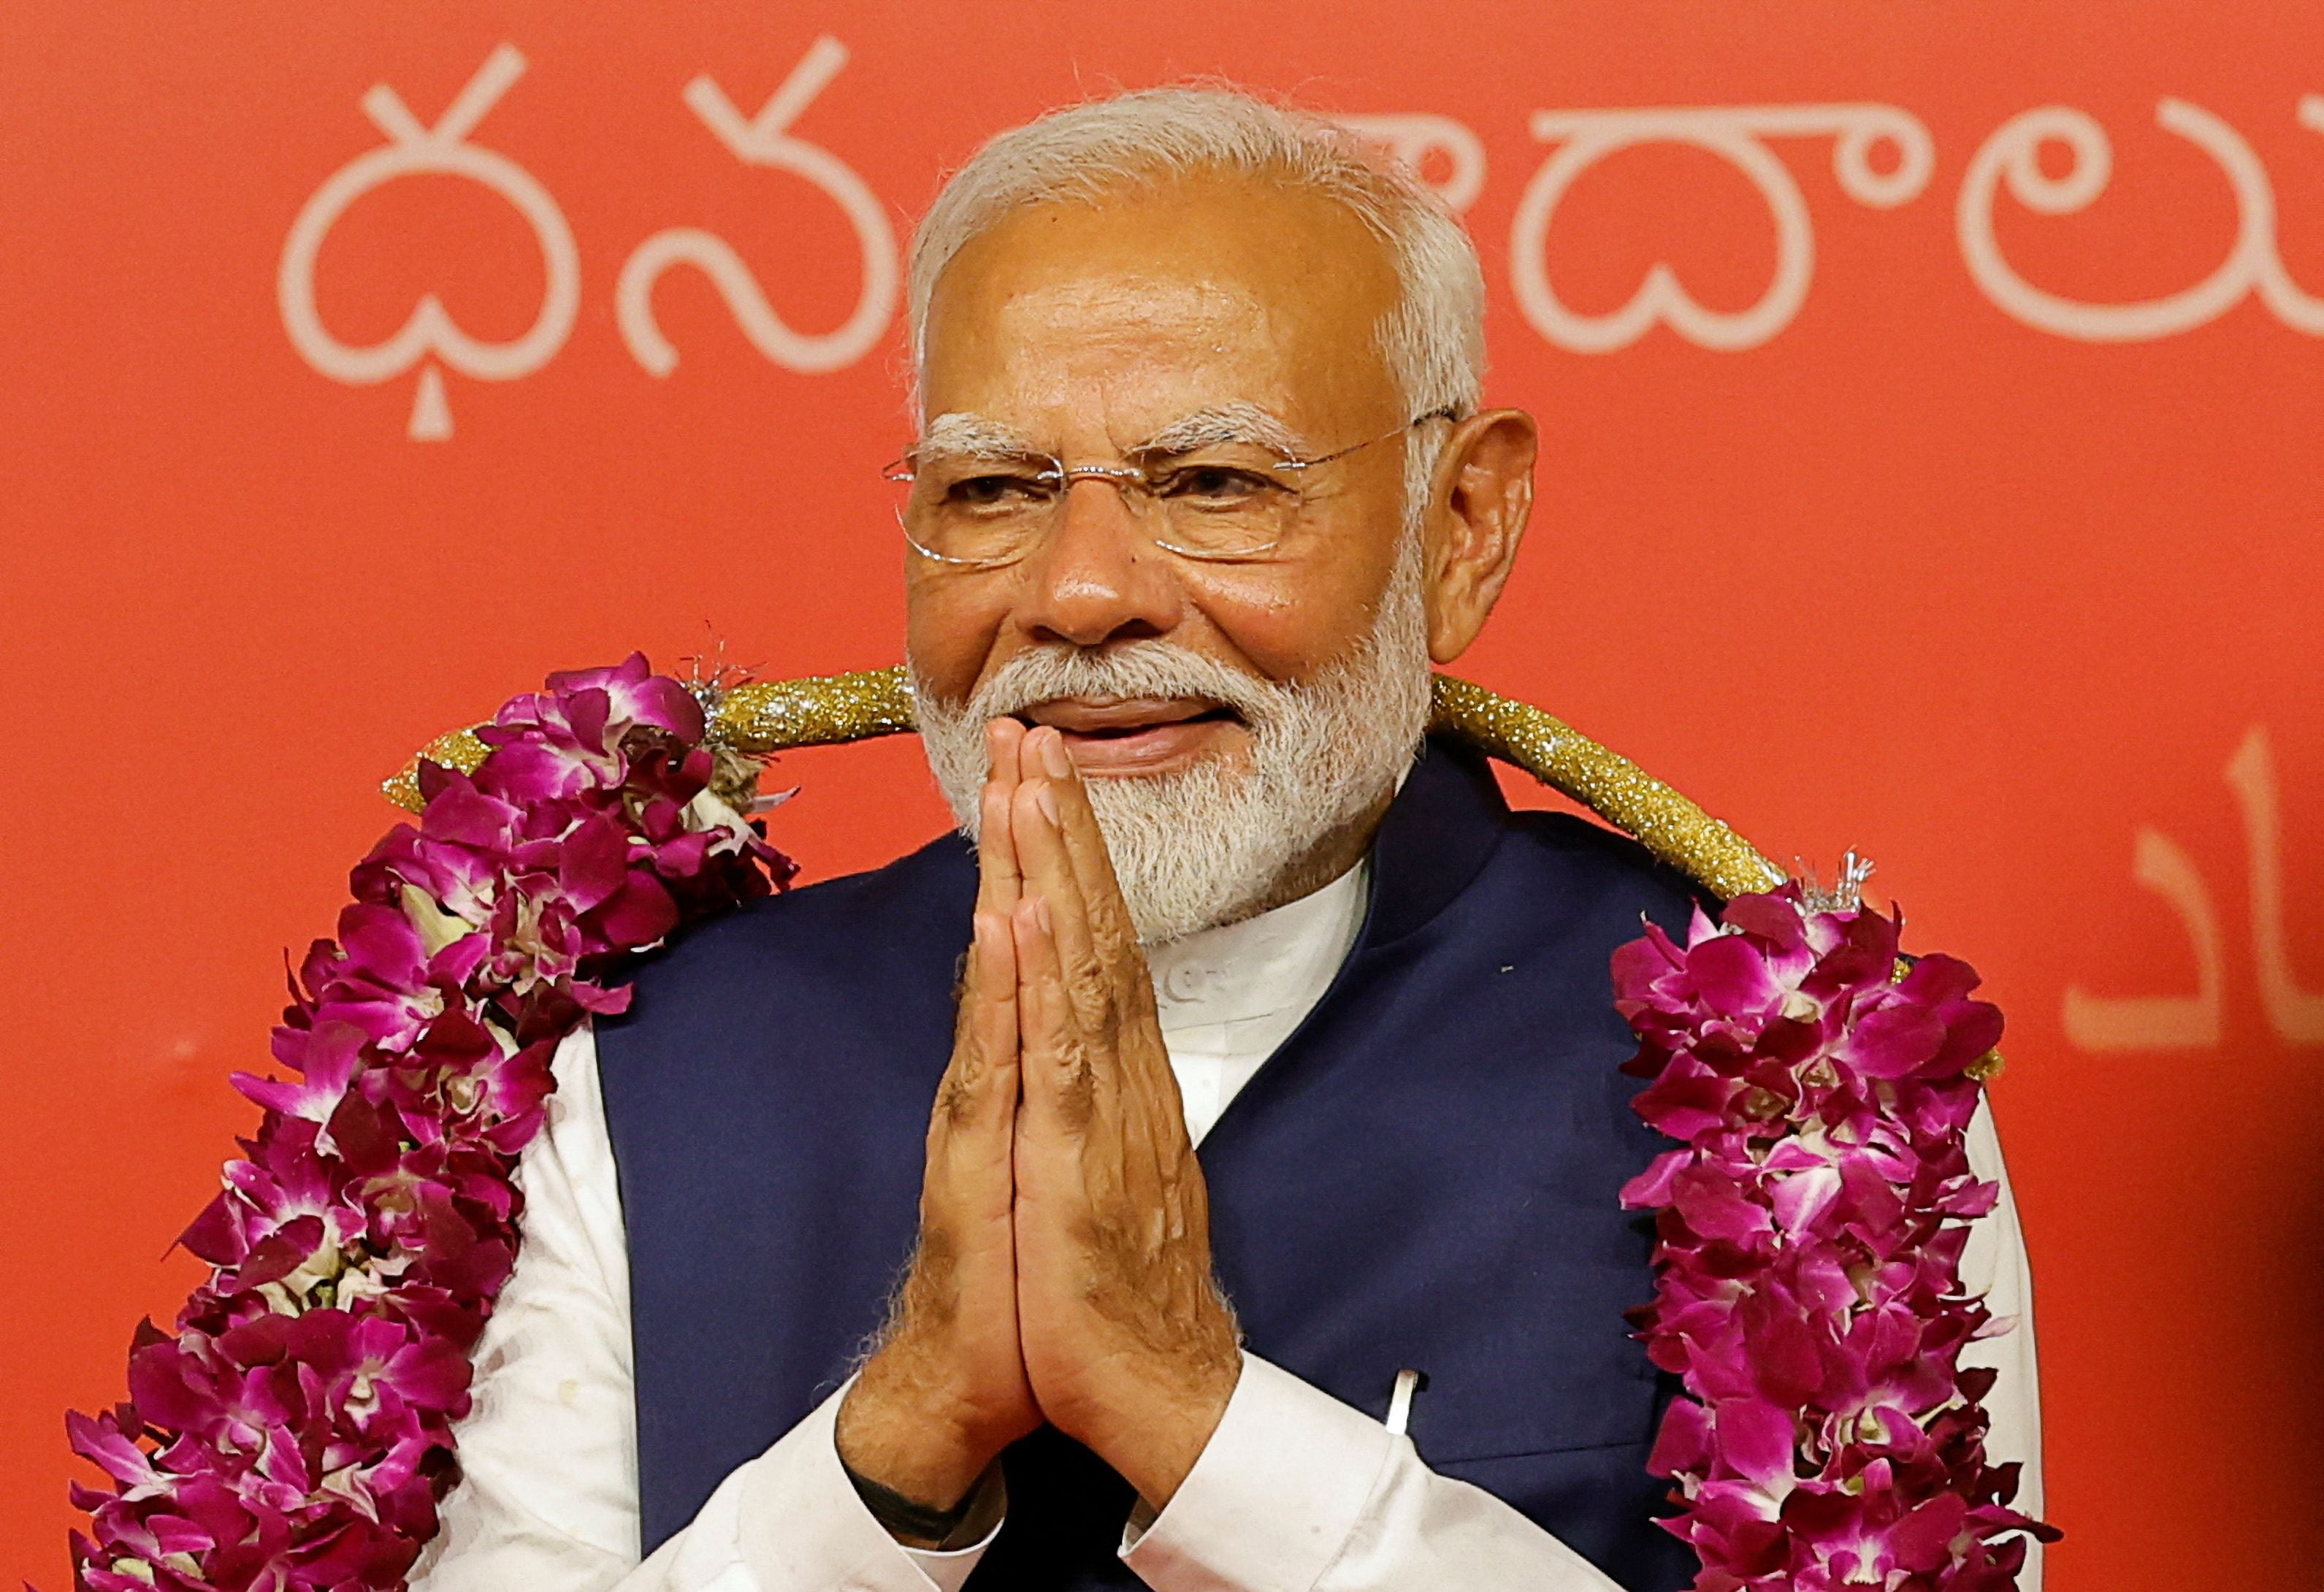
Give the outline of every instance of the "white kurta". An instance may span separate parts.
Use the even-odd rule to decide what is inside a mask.
[[[627,1247],[592,1037],[585,1029],[558,1049],[548,1125],[521,1159],[526,1210],[521,1254],[477,1350],[474,1411],[457,1430],[465,1480],[446,1503],[442,1530],[413,1572],[416,1592],[956,1592],[992,1539],[954,1553],[908,1550],[892,1541],[862,1505],[838,1461],[834,1428],[844,1386],[761,1455],[731,1473],[689,1526],[641,1564]],[[1124,1523],[1123,1560],[1157,1592],[1381,1592],[1423,1586],[1480,1592],[1618,1592],[1616,1584],[1530,1521],[1482,1490],[1431,1472],[1409,1440],[1259,1357],[1250,1355],[1219,1428],[1167,1509]],[[1360,927],[1368,869],[1360,868],[1300,902],[1155,950],[1149,958],[1164,1036],[1195,1142],[1323,994]],[[1990,1114],[1981,1109],[1970,1130],[1969,1156],[1979,1175],[2002,1182],[1998,1209],[1972,1228],[1963,1278],[2018,1330],[1970,1348],[1964,1363],[1997,1367],[1991,1452],[2026,1463],[2022,1503],[2038,1514],[2042,1485],[2029,1268]],[[2023,1587],[2039,1592],[2038,1558]]]

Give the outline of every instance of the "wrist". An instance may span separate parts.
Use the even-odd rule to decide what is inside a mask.
[[[914,1396],[881,1374],[876,1358],[865,1367],[842,1402],[835,1438],[842,1465],[853,1481],[867,1483],[918,1507],[943,1513],[963,1504],[1005,1443],[980,1438],[957,1422],[936,1412],[937,1400]]]
[[[843,1469],[867,1510],[898,1543],[914,1549],[945,1551],[966,1546],[986,1535],[998,1522],[1005,1489],[1000,1477],[998,1459],[991,1463],[957,1503],[943,1510],[916,1501],[848,1468],[843,1459]]]
[[[1208,1357],[1174,1368],[1171,1375],[1106,1401],[1107,1415],[1088,1433],[1073,1433],[1105,1459],[1157,1512],[1167,1505],[1204,1453],[1223,1418],[1240,1376],[1241,1357],[1238,1348],[1221,1357]]]

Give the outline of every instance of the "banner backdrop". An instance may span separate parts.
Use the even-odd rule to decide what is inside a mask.
[[[0,1128],[0,1543],[6,1569],[60,1587],[69,1474],[60,1413],[117,1398],[136,1318],[169,1318],[197,1267],[165,1250],[254,1116],[225,1075],[263,1066],[285,951],[330,929],[348,867],[393,816],[374,788],[414,748],[562,665],[716,651],[766,676],[881,665],[899,658],[900,548],[877,473],[911,435],[899,382],[899,244],[945,171],[992,132],[1098,89],[1217,72],[1351,117],[1419,165],[1474,227],[1491,286],[1492,399],[1539,413],[1546,442],[1532,545],[1469,675],[1551,708],[1681,787],[1784,860],[1869,851],[1919,945],[1973,960],[2012,1019],[1996,1097],[2036,1267],[2058,1592],[2303,1585],[2324,1553],[2309,1449],[2323,1423],[2324,713],[2317,623],[2324,585],[2324,18],[2309,0],[2190,7],[2109,0],[1793,0],[1785,5],[1283,0],[1229,8],[1104,0],[959,0],[942,7],[413,0],[1,5],[0,13],[0,307],[9,365],[0,420],[8,777],[0,786],[9,1006]],[[773,835],[817,877],[884,860],[943,822],[914,744],[898,741],[787,758]]]

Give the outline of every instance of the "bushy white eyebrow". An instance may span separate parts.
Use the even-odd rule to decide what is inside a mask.
[[[916,456],[936,455],[974,457],[995,457],[1016,454],[1038,454],[1040,450],[1013,428],[988,418],[965,411],[952,411],[936,417],[928,422],[914,452]]]
[[[1177,454],[1224,444],[1251,444],[1289,457],[1305,457],[1310,450],[1305,438],[1280,419],[1250,401],[1239,400],[1198,410],[1170,423],[1128,452],[1134,454]]]
[[[1237,400],[1196,410],[1175,420],[1124,451],[1130,456],[1182,454],[1225,444],[1250,444],[1291,458],[1307,457],[1311,451],[1305,438],[1277,417],[1250,401]],[[967,411],[950,411],[930,419],[914,453],[917,456],[942,456],[985,458],[1016,455],[1042,455],[1046,452],[1009,425]]]

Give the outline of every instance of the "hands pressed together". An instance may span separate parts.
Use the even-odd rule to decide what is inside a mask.
[[[991,773],[982,796],[979,891],[951,1061],[940,1084],[927,1136],[918,1246],[881,1347],[863,1367],[839,1414],[838,1448],[853,1472],[915,1502],[943,1510],[963,1498],[1005,1446],[1047,1422],[1092,1449],[1157,1508],[1167,1503],[1207,1443],[1235,1386],[1240,1366],[1236,1324],[1213,1282],[1206,1192],[1156,1017],[1148,971],[1085,791],[1059,732],[1002,719],[987,728]]]

